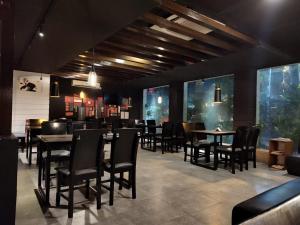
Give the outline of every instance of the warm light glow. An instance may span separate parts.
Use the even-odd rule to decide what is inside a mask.
[[[162,47],[158,47],[159,50],[166,50]]]
[[[162,104],[163,98],[162,100],[162,96],[159,96],[157,100],[158,104]]]
[[[43,32],[42,31],[38,31],[40,32],[38,33],[41,38],[43,38],[45,36]]]
[[[122,59],[115,59],[116,62],[119,63],[123,64],[125,61]]]
[[[91,70],[88,75],[88,82],[87,82],[90,86],[94,86],[94,88],[97,84],[97,75],[95,71]]]
[[[160,54],[157,54],[157,56],[161,58],[162,57],[164,56]]]
[[[86,95],[85,94],[82,90],[80,93],[80,98],[83,99],[84,99]]]
[[[77,55],[82,58],[86,58],[88,56],[83,55],[79,54],[81,55]]]
[[[103,65],[99,63],[95,63],[92,65],[100,67],[101,66]]]

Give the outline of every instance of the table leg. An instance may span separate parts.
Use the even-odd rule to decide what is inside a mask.
[[[50,165],[51,167],[50,162],[51,153],[48,147],[47,148],[47,156],[45,162],[46,160],[45,164],[46,174],[45,181],[46,197],[46,204],[50,205],[49,201],[50,191],[50,168],[51,170]]]
[[[42,170],[42,154],[38,154],[38,162],[39,160],[38,167],[38,187],[41,188],[41,184]],[[38,146],[38,152],[43,150],[43,146],[41,142]]]
[[[26,158],[28,158],[28,152],[29,148],[28,150],[29,146],[29,132],[27,129],[26,134]]]
[[[217,148],[216,150],[217,146],[217,137],[218,136],[214,135],[214,169],[217,170],[218,164],[218,157]]]
[[[29,157],[28,162],[30,166],[32,163],[32,137],[30,137],[29,146]]]

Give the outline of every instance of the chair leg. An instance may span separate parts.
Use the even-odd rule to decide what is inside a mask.
[[[90,180],[86,180],[86,187],[85,198],[88,199],[89,199],[90,193]]]
[[[225,159],[224,168],[227,168],[228,162],[228,156],[229,155],[225,154]]]
[[[32,163],[32,143],[30,143],[29,150],[29,157],[28,162],[30,166]]]
[[[101,207],[101,175],[99,175],[98,177],[97,175],[96,184],[96,191],[97,189],[96,197],[97,205],[97,209],[100,209]]]
[[[125,173],[121,172],[120,175],[119,189],[120,190],[122,190],[122,185],[124,174]]]
[[[163,155],[166,147],[166,143],[162,140],[161,143],[162,153]]]
[[[243,152],[240,152],[239,157],[240,171],[243,171],[243,162],[244,164],[243,156],[244,156]]]
[[[112,171],[110,174],[110,192],[109,201],[109,205],[113,205],[114,195],[114,181],[115,177],[114,177],[115,175]]]
[[[184,161],[188,160],[187,159],[187,146],[185,144],[184,149]]]
[[[74,187],[72,181],[69,186],[69,194],[68,209],[68,218],[72,218],[73,216],[73,209],[74,193]]]
[[[60,202],[61,194],[60,195],[61,188],[61,184],[59,183],[61,183],[60,179],[59,174],[57,174],[57,178],[56,193],[56,207],[60,206]]]
[[[136,199],[136,170],[134,167],[131,172],[132,174],[131,178],[132,188],[132,198],[135,199]]]
[[[253,152],[253,167],[256,168],[256,148]]]
[[[249,151],[247,149],[244,153],[245,167],[246,170],[248,170],[249,155]]]
[[[235,174],[235,155],[233,154],[232,153],[230,157],[231,165],[232,169],[231,167],[232,170],[232,174]]]

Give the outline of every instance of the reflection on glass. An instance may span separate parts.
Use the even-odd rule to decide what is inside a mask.
[[[228,76],[218,77],[209,79],[192,81],[190,82],[185,82],[184,87],[184,121],[191,122],[204,122],[206,129],[215,129],[218,127],[224,130],[233,130],[233,92],[234,78],[233,74]],[[214,103],[215,86],[220,84],[222,94],[222,103]],[[226,138],[226,142],[231,141]]]
[[[300,82],[299,64],[293,64],[284,66],[264,69],[258,70],[257,77],[257,122],[261,127],[261,133],[259,142],[259,146],[266,149],[270,138],[282,137],[291,138],[297,144],[300,134]]]
[[[155,120],[157,124],[163,123],[164,121],[168,121],[169,117],[169,86],[164,86],[162,87],[158,87],[154,88],[144,89],[143,96],[143,118],[146,120],[154,119]]]

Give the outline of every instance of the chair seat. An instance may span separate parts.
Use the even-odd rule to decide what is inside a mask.
[[[116,172],[121,171],[127,170],[132,168],[133,167],[133,163],[127,162],[125,163],[116,163],[115,166],[115,170]],[[111,163],[108,161],[104,163],[104,169],[107,171],[111,171]]]
[[[66,150],[51,150],[51,160],[62,159],[68,159],[70,156],[70,151]],[[42,153],[42,157],[44,160],[47,156],[47,153],[46,151]]]
[[[97,170],[95,169],[81,169],[83,170],[78,170],[74,172],[74,181],[73,179],[74,184],[79,184],[84,180],[93,179],[97,177]],[[63,185],[67,185],[69,183],[70,179],[70,170],[67,168],[58,168],[57,171],[59,177],[63,179],[61,181]]]
[[[233,150],[231,146],[218,146],[217,149],[217,151],[228,152],[232,152]],[[235,149],[236,152],[240,152],[242,150],[239,148],[235,148]]]
[[[212,145],[210,144],[212,143],[207,140],[196,140],[198,141],[194,141],[193,144],[194,147],[207,147],[208,145]],[[189,141],[185,144],[190,147],[191,147],[191,141]]]

